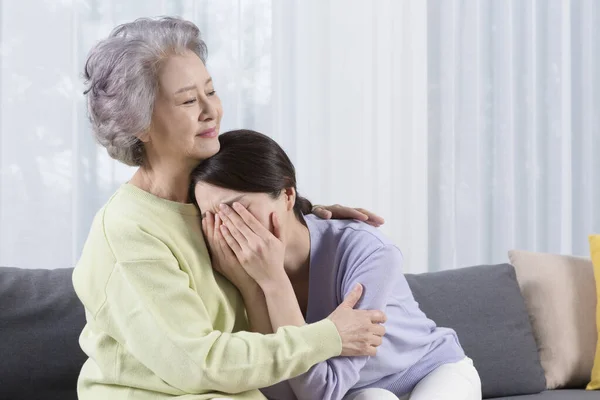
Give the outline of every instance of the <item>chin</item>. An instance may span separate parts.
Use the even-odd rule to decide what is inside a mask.
[[[197,153],[199,157],[199,159],[203,160],[211,157],[215,155],[219,152],[220,148],[220,143],[218,139],[219,138],[214,138],[214,140],[212,140],[207,143],[203,143],[203,147],[199,148]]]

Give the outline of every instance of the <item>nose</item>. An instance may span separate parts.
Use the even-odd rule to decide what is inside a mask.
[[[217,108],[215,104],[207,97],[203,95],[203,99],[201,101],[201,107],[199,117],[199,121],[209,121],[217,118]]]

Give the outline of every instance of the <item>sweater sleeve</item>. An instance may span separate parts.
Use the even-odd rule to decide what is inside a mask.
[[[138,360],[167,383],[187,393],[196,393],[212,390],[228,393],[236,393],[268,386],[305,372],[313,365],[326,359],[340,354],[341,344],[335,325],[329,319],[301,327],[285,327],[270,335],[264,335],[248,332],[228,333],[213,330],[211,320],[200,295],[189,288],[189,276],[180,269],[175,259],[117,262],[106,286],[106,300],[96,315],[96,321],[102,324],[117,341]]]
[[[358,260],[345,268],[345,274],[342,280],[341,292],[344,298],[358,282],[364,286],[363,296],[356,308],[362,309],[375,309],[384,310],[388,304],[399,279],[404,279],[402,272],[402,256],[399,249],[392,245],[382,245],[368,256]],[[361,370],[369,359],[369,357],[336,357],[320,363],[314,366],[306,373],[288,381],[298,400],[322,399],[327,400],[340,400],[359,380]]]

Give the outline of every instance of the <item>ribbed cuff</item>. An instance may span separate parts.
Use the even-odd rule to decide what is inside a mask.
[[[316,348],[315,354],[317,354],[319,359],[317,362],[321,362],[333,357],[339,356],[342,351],[342,345],[341,338],[334,323],[329,319],[325,319],[318,322],[306,325],[300,328],[303,336],[310,345]]]

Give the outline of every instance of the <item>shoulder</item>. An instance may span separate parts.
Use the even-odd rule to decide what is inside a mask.
[[[95,313],[104,302],[106,298],[106,288],[117,265],[140,262],[144,264],[155,265],[151,263],[159,261],[166,266],[177,267],[177,260],[170,249],[167,243],[161,236],[161,230],[157,228],[156,221],[161,217],[143,209],[143,204],[137,206],[128,199],[120,198],[118,190],[96,214],[91,225],[84,247],[73,273],[73,284],[80,299],[88,309]]]
[[[105,245],[112,254],[116,262],[127,261],[173,258],[171,252],[162,237],[165,231],[161,227],[161,215],[145,208],[143,203],[134,201],[126,196],[122,196],[118,190],[97,213],[94,218],[86,246]]]
[[[393,258],[396,262],[402,260],[402,253],[397,245],[379,229],[362,222],[354,220],[324,220],[312,215],[305,217],[312,237],[315,232],[320,236],[320,240],[326,240],[335,242],[338,255],[347,263],[358,264],[370,258],[375,255]]]

